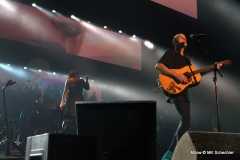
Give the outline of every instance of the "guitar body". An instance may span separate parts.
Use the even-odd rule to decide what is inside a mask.
[[[196,74],[193,75],[195,76],[192,76],[191,71],[189,67],[190,66],[186,66],[180,69],[170,69],[179,74],[184,74],[188,79],[188,83],[179,83],[172,78],[163,74],[160,74],[159,76],[159,80],[164,90],[170,94],[176,94],[180,93],[185,89],[188,87],[190,87],[196,85],[200,82],[201,78],[201,74],[200,73]],[[191,66],[191,68],[193,72],[197,70],[197,68],[193,66]],[[195,80],[196,78],[196,82]]]

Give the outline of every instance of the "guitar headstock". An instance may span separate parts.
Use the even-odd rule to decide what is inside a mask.
[[[229,66],[232,64],[232,61],[230,60],[226,60],[219,62],[223,65],[221,66],[226,66],[224,67]]]

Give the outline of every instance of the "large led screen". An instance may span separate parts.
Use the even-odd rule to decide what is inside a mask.
[[[76,19],[67,18],[59,14],[46,11],[44,8],[28,6],[17,2],[1,0],[0,3],[0,37],[33,45],[51,49],[55,52],[62,52],[92,59],[104,62],[118,65],[139,70],[141,70],[141,42],[124,35],[101,28],[95,26]]]

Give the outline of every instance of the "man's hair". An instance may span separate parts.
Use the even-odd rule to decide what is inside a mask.
[[[184,34],[183,33],[179,33],[175,35],[172,40],[173,45],[175,46],[174,42],[175,42],[177,38],[180,34]]]
[[[75,70],[71,70],[69,73],[69,78],[74,78],[76,75],[79,76],[78,71]]]
[[[174,42],[175,42],[177,37],[178,37],[179,34],[178,34],[174,36],[172,40],[172,44],[175,46]]]

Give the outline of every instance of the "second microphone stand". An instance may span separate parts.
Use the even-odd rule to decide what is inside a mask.
[[[16,84],[15,80],[14,83],[12,80],[8,80],[10,81],[7,81],[5,85],[2,87],[3,95],[4,111],[5,125],[6,133],[5,137],[2,141],[1,146],[0,144],[0,149],[4,147],[5,145],[5,151],[6,151],[4,155],[5,156],[10,156],[10,144],[9,139],[8,124],[8,118],[6,105],[5,92],[5,88],[9,86],[10,85]],[[23,156],[25,156],[25,152],[18,146],[13,142],[11,143],[21,152]]]

